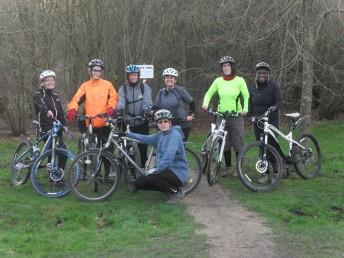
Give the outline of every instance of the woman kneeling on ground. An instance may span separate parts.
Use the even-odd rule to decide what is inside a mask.
[[[156,112],[154,116],[155,121],[159,130],[158,133],[151,135],[145,135],[134,133],[123,133],[124,135],[142,142],[148,145],[156,146],[156,161],[157,167],[153,169],[151,174],[138,177],[133,184],[136,189],[161,191],[168,194],[168,203],[174,203],[183,196],[180,187],[185,184],[188,178],[188,167],[183,141],[184,136],[180,126],[172,126],[171,122],[172,116],[171,112],[165,109],[161,109]]]

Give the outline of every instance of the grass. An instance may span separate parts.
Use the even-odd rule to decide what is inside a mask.
[[[206,257],[204,236],[195,234],[196,224],[181,205],[166,205],[161,194],[150,192],[128,193],[123,187],[106,202],[94,204],[80,202],[70,195],[61,199],[47,199],[36,194],[29,183],[16,189],[10,185],[8,164],[13,151],[19,139],[1,139],[0,194],[0,257],[159,257]],[[221,178],[220,183],[230,191],[230,198],[236,198],[247,208],[264,216],[276,234],[282,257],[342,257],[344,252],[344,155],[343,151],[344,135],[344,124],[337,122],[317,123],[312,131],[320,143],[323,155],[323,174],[312,180],[303,180],[294,173],[287,179],[283,180],[279,188],[269,193],[254,193],[245,188],[237,178]],[[192,136],[193,150],[199,150],[205,135],[197,133]],[[252,134],[248,134],[246,142],[252,141]]]
[[[164,203],[164,197],[161,193],[147,192],[140,192],[136,194],[128,193],[123,186],[108,201],[101,203],[87,203],[76,200],[72,195],[59,199],[50,199],[39,196],[33,189],[30,182],[22,186],[16,188],[10,185],[10,171],[8,167],[11,156],[20,139],[14,138],[12,139],[1,139],[0,208],[0,257],[138,257],[203,257],[205,252],[203,244],[206,237],[195,234],[195,229],[198,227],[182,205],[169,205]]]
[[[281,248],[281,253],[286,257],[343,257],[344,251],[344,147],[344,123],[336,122],[326,122],[316,124],[312,131],[319,141],[322,150],[323,158],[322,174],[317,178],[310,180],[302,180],[295,172],[287,179],[283,180],[279,188],[269,193],[255,193],[245,188],[237,177],[224,178],[220,179],[220,183],[230,191],[231,197],[237,198],[243,205],[267,218],[268,221],[273,228],[279,239],[279,244]],[[254,137],[250,134],[246,143]],[[199,139],[205,136],[199,135]]]

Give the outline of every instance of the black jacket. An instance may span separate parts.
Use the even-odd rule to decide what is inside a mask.
[[[274,81],[269,80],[267,83],[261,84],[257,83],[249,87],[250,96],[249,103],[249,114],[254,116],[258,116],[263,114],[268,108],[275,105],[277,109],[275,113],[270,114],[269,121],[272,122],[279,122],[279,112],[283,107],[283,100],[282,95],[280,89]]]
[[[51,129],[53,123],[53,119],[46,116],[47,112],[47,111],[51,110],[56,118],[64,125],[66,125],[64,110],[59,98],[58,94],[51,90],[40,88],[40,90],[36,92],[35,93],[33,98],[34,102],[34,106],[38,121],[40,122],[41,130],[41,131],[45,132]]]

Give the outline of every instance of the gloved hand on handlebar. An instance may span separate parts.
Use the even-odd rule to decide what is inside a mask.
[[[144,110],[143,113],[143,118],[145,119],[149,119],[151,116],[151,112],[147,110]]]
[[[208,106],[202,106],[202,110],[204,111],[208,111]]]
[[[106,114],[111,117],[112,116],[113,116],[115,112],[114,108],[110,107],[108,108],[107,109]]]
[[[75,120],[76,112],[78,112],[74,109],[71,109],[67,111],[66,117],[68,122],[70,123],[74,121]]]

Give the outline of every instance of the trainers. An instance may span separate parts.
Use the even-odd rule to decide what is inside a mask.
[[[232,174],[231,173],[230,167],[226,167],[226,169],[225,173],[222,174],[222,177],[228,177]]]
[[[168,193],[168,197],[166,203],[171,204],[177,203],[180,200],[184,197],[184,193],[179,189],[176,193]]]

